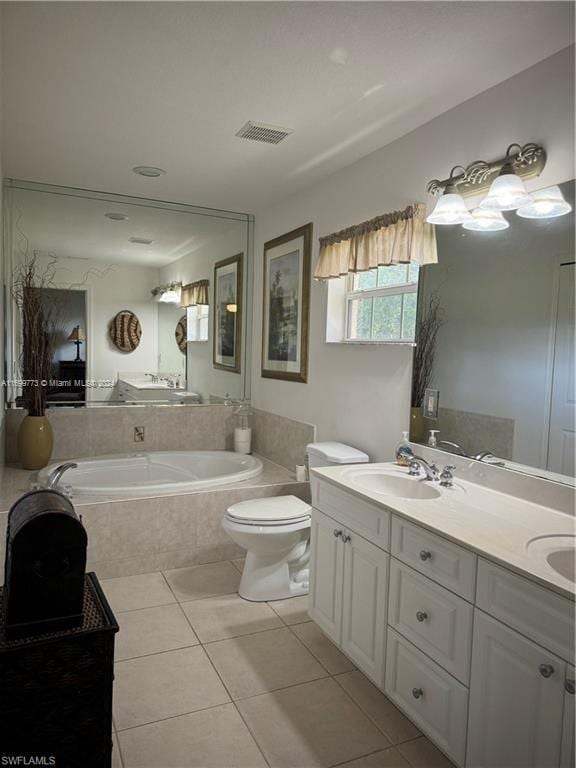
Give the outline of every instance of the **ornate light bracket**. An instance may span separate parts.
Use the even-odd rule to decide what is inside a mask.
[[[448,179],[442,181],[435,179],[430,181],[425,188],[427,192],[435,196],[440,196],[449,185],[454,186],[456,192],[464,197],[476,195],[488,190],[489,186],[505,165],[511,165],[517,175],[524,180],[538,177],[546,165],[546,153],[543,147],[534,143],[529,143],[522,146],[516,143],[509,145],[504,158],[488,163],[484,161],[476,161],[465,167],[456,165],[452,170]],[[461,172],[455,175],[456,170]]]

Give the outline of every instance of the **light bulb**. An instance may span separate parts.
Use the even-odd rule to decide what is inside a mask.
[[[492,183],[487,195],[480,203],[480,208],[485,210],[500,211],[516,210],[521,206],[525,205],[531,202],[530,196],[526,190],[523,181],[516,174],[511,165],[506,164],[502,169],[500,173]]]
[[[509,222],[503,216],[501,212],[497,211],[485,210],[480,208],[476,208],[472,212],[470,221],[464,222],[463,227],[468,230],[483,232],[503,230],[509,228]]]
[[[464,201],[461,195],[457,193],[454,186],[450,185],[446,189],[444,193],[440,198],[431,214],[428,215],[426,221],[431,224],[446,225],[462,224],[471,219],[471,214],[467,209]]]
[[[554,186],[532,193],[530,201],[526,204],[521,206],[517,211],[518,215],[523,218],[542,219],[559,217],[568,213],[572,210],[570,204],[566,202],[558,186]]]

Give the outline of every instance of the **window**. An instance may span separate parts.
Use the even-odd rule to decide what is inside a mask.
[[[417,264],[410,263],[391,266],[385,266],[362,273],[352,274],[347,277],[345,341],[396,342],[413,342],[415,335],[418,278],[419,268]]]
[[[194,305],[187,308],[187,341],[208,341],[208,328],[209,306],[205,305]]]

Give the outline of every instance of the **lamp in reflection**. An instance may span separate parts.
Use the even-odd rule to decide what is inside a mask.
[[[471,219],[463,223],[463,228],[468,230],[482,232],[497,231],[509,228],[509,223],[504,217],[500,211],[485,210],[481,208],[477,208],[471,212]]]
[[[81,362],[80,347],[82,343],[86,340],[85,331],[77,324],[68,336],[67,340],[75,343],[77,348],[76,357],[74,362]]]
[[[226,305],[226,311],[230,312],[231,313],[236,313],[237,311],[237,304],[233,303],[231,303]]]
[[[154,299],[159,302],[166,303],[171,303],[180,304],[182,285],[180,282],[171,282],[171,283],[155,287],[151,292]]]
[[[553,186],[545,189],[539,190],[531,194],[529,202],[518,208],[517,213],[520,217],[525,218],[540,219],[555,218],[569,213],[572,209],[571,205],[565,200],[559,187]]]

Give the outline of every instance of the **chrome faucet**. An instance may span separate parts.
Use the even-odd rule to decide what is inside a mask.
[[[74,462],[67,462],[56,467],[49,475],[47,479],[46,487],[47,489],[56,490],[61,479],[63,475],[67,470],[77,468],[78,464]]]
[[[484,450],[472,456],[471,458],[478,461],[482,462],[489,459],[497,459],[492,452],[488,450]],[[505,462],[501,461],[489,461],[490,465],[492,466],[505,467]]]
[[[426,480],[434,481],[438,479],[438,469],[436,465],[428,463],[424,458],[418,456],[414,456],[409,466],[409,475],[416,476],[419,474],[421,467],[424,471],[426,476]]]
[[[465,451],[459,444],[452,442],[444,440],[438,440],[438,448],[442,445],[447,446],[451,449],[450,453],[451,452],[464,457],[469,457]]]

